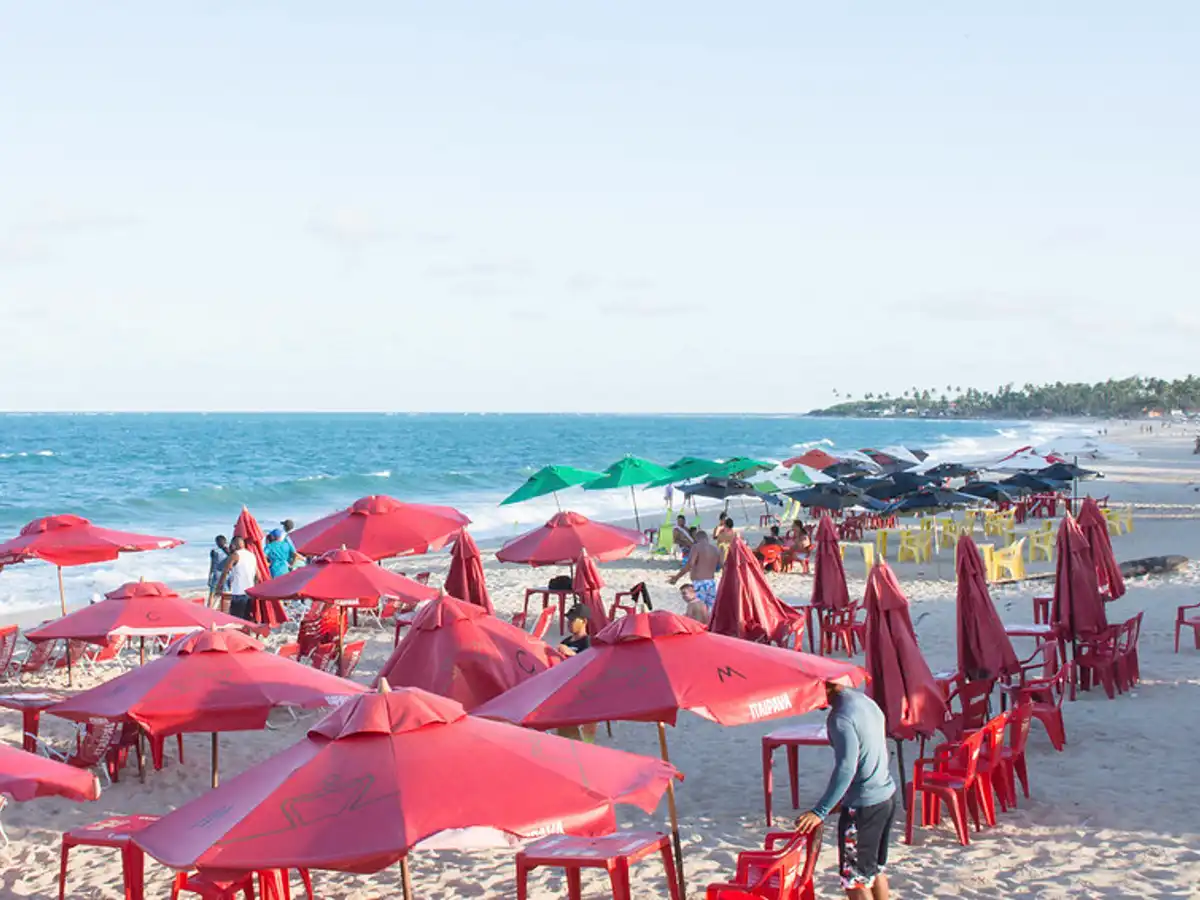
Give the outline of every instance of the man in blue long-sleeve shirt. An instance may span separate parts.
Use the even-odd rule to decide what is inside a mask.
[[[830,709],[827,719],[827,732],[835,754],[835,766],[826,790],[816,805],[797,819],[796,828],[803,832],[812,831],[821,824],[840,800],[841,810],[838,826],[839,868],[842,886],[850,900],[888,900],[889,892],[886,868],[890,830],[895,811],[895,785],[890,775],[884,715],[878,706],[864,694],[827,682],[826,691]]]

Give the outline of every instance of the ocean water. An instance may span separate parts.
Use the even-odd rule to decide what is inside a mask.
[[[228,533],[245,503],[267,531],[285,517],[302,524],[369,494],[388,494],[406,501],[450,504],[470,515],[477,540],[500,540],[547,518],[555,509],[553,498],[503,508],[496,504],[542,465],[556,463],[600,470],[627,452],[668,464],[683,454],[723,459],[737,454],[778,461],[820,441],[842,449],[896,444],[927,449],[949,458],[969,458],[1035,441],[1039,434],[1062,433],[1060,425],[976,421],[814,419],[801,417],[419,414],[115,414],[0,415],[0,537],[13,537],[26,522],[43,514],[76,513],[106,526],[182,538],[189,543],[175,550],[126,555],[116,562],[64,570],[68,601],[78,603],[139,575],[181,586],[204,579],[208,547],[216,533]],[[44,605],[58,596],[53,567],[34,561],[0,571],[0,611]],[[587,492],[576,489],[560,495],[564,506],[607,521],[631,518],[629,491]],[[639,492],[639,503],[654,522],[662,510],[662,490]]]

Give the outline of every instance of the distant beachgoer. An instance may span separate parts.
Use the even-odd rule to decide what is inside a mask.
[[[694,542],[691,532],[687,525],[685,515],[679,515],[676,519],[676,523],[673,529],[673,538],[676,545],[686,552]]]
[[[710,542],[706,532],[698,530],[694,544],[682,569],[668,580],[674,585],[685,575],[689,575],[691,582],[695,589],[697,597],[706,607],[710,614],[716,598],[716,572],[721,560],[720,550]]]
[[[271,578],[280,577],[290,571],[296,555],[294,549],[286,538],[283,529],[274,529],[267,536],[267,542],[264,548],[264,554],[267,561]]]
[[[295,568],[301,559],[291,537],[291,533],[295,527],[293,520],[289,519],[285,519],[280,523],[283,530],[283,539],[290,549],[292,562],[290,567]]]
[[[673,502],[674,488],[672,484],[668,484],[665,486],[664,495],[665,504],[669,510],[673,508]]]
[[[235,537],[230,545],[231,551],[217,584],[217,592],[222,594],[222,610],[236,617],[249,620],[250,616],[250,598],[247,591],[258,581],[257,559],[247,547],[242,537]],[[222,591],[226,586],[228,591]]]
[[[789,536],[785,544],[787,548],[797,553],[803,553],[811,550],[812,544],[811,538],[807,529],[800,521],[795,521],[792,526],[789,532]]]
[[[719,533],[716,537],[718,546],[728,546],[735,540],[738,534],[731,517],[727,516],[723,518]]]
[[[709,607],[699,600],[693,584],[689,583],[680,586],[680,595],[685,607],[685,616],[707,626],[710,620],[710,612]]]
[[[213,604],[212,599],[217,592],[216,587],[221,574],[224,570],[230,551],[227,536],[219,535],[214,539],[215,546],[210,551],[210,564],[207,581],[209,600],[209,605]]]

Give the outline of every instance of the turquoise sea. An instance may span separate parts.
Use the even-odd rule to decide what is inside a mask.
[[[897,444],[970,457],[993,448],[1014,447],[1035,439],[1029,423],[923,420],[849,420],[800,417],[418,414],[0,414],[0,535],[13,536],[29,519],[48,514],[75,512],[103,525],[183,538],[189,543],[173,551],[129,555],[116,562],[66,571],[68,599],[77,602],[139,575],[176,583],[197,581],[205,575],[207,549],[214,534],[227,533],[245,503],[267,530],[284,517],[303,524],[367,494],[385,493],[404,500],[451,504],[470,515],[477,538],[499,540],[553,512],[553,500],[500,508],[497,503],[542,464],[559,463],[599,470],[628,452],[667,464],[683,454],[717,458],[742,455],[779,460],[822,440],[842,449]],[[56,594],[52,567],[34,562],[0,571],[0,606],[40,606]],[[616,520],[630,517],[628,492],[572,492],[563,496],[563,504],[594,517]],[[661,510],[662,490],[646,492],[644,509]]]

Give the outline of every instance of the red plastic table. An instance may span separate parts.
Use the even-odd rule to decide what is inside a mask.
[[[558,600],[559,626],[561,631],[565,624],[567,598],[574,596],[574,590],[560,590],[545,588],[527,588],[525,592],[523,609],[526,622],[528,619],[530,598],[539,595],[542,599],[542,606],[543,610],[552,604],[552,598],[556,596]]]
[[[816,608],[811,604],[789,604],[792,609],[803,614],[805,618],[805,631],[807,632],[809,647],[809,652],[815,654],[815,639],[814,616]]]
[[[59,900],[65,900],[65,889],[70,848],[78,846],[87,846],[120,849],[122,857],[125,900],[143,900],[144,853],[131,839],[133,835],[158,820],[158,815],[132,815],[111,818],[64,833],[62,840],[59,887]]]
[[[21,711],[23,715],[22,731],[23,735],[22,748],[29,752],[37,752],[37,737],[40,725],[40,715],[46,709],[66,699],[70,694],[52,691],[41,692],[15,692],[10,694],[0,695],[0,707]]]
[[[1011,637],[1033,637],[1039,640],[1051,640],[1056,638],[1057,632],[1053,625],[1047,624],[1024,624],[1020,625],[1005,625],[1005,633]]]
[[[1048,624],[1050,620],[1053,600],[1053,597],[1032,597],[1034,624]]]
[[[676,875],[669,836],[660,832],[646,831],[629,831],[593,838],[584,838],[561,835],[542,838],[517,854],[517,900],[528,900],[527,878],[530,871],[538,867],[557,867],[565,869],[570,900],[579,900],[582,896],[581,869],[587,867],[607,869],[610,878],[613,900],[632,900],[629,873],[629,865],[657,852],[661,854],[666,871],[669,897],[673,900],[684,900]]]
[[[802,746],[830,746],[826,730],[825,721],[798,724],[784,727],[771,732],[762,738],[762,759],[765,811],[768,828],[772,823],[772,794],[773,786],[772,765],[774,749],[782,746],[786,748],[791,794],[792,809],[799,809],[798,764],[798,748]]]

